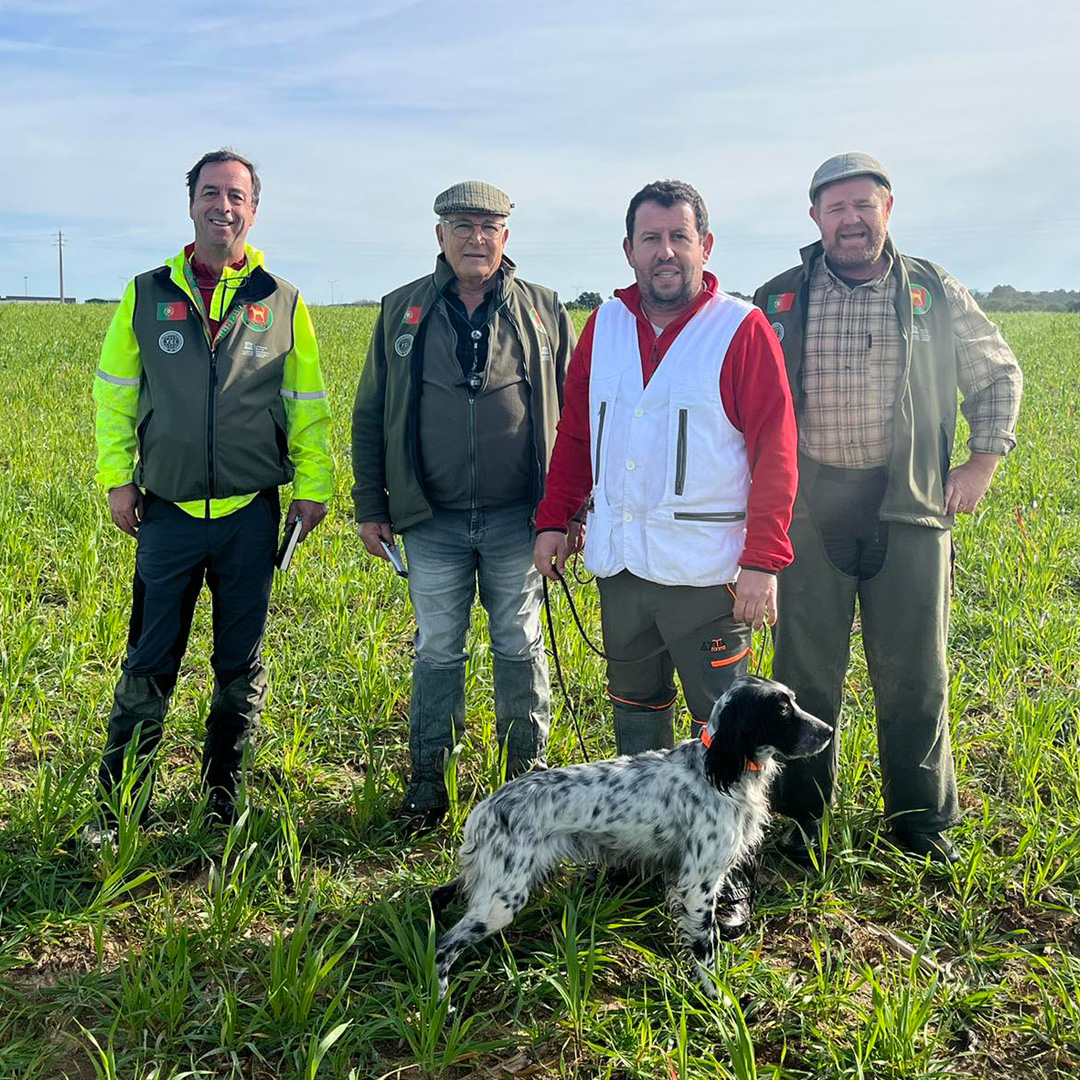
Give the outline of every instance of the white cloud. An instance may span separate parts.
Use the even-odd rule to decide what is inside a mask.
[[[806,182],[817,162],[840,149],[866,148],[887,162],[898,194],[893,229],[901,245],[943,262],[976,288],[1007,280],[1021,287],[1073,286],[1080,255],[1076,212],[1061,204],[1080,168],[1072,53],[1080,16],[1066,1],[1016,7],[970,0],[933,6],[776,3],[766,6],[633,0],[526,7],[481,0],[463,8],[421,0],[386,0],[349,9],[321,0],[303,7],[279,1],[239,10],[195,0],[179,12],[134,19],[129,3],[8,2],[0,35],[0,292],[20,292],[24,272],[41,292],[55,276],[54,230],[68,234],[69,292],[115,294],[117,279],[149,266],[189,238],[182,174],[205,149],[230,142],[259,161],[266,189],[254,241],[314,299],[324,299],[334,278],[337,296],[374,296],[426,270],[434,253],[432,197],[450,182],[477,175],[504,186],[515,199],[511,247],[525,274],[572,295],[586,287],[608,292],[629,278],[619,247],[625,204],[640,184],[664,175],[688,179],[706,195],[718,241],[714,265],[728,286],[746,290],[794,259],[797,247],[814,235],[806,213]]]

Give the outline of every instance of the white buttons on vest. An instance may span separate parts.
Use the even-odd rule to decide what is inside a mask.
[[[632,522],[633,518],[632,514],[628,512],[623,514],[623,518],[624,522],[628,523]]]
[[[639,418],[643,417],[645,413],[643,408],[636,408],[633,414],[635,418]]]
[[[629,471],[633,471],[636,467],[636,463],[632,460],[628,460],[626,463],[626,469]]]

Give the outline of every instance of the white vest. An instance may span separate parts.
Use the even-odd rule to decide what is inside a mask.
[[[626,569],[640,578],[666,585],[710,586],[735,580],[743,548],[750,478],[744,436],[729,422],[720,396],[720,376],[730,342],[753,306],[718,292],[697,311],[673,342],[649,382],[644,387],[636,317],[620,300],[608,300],[598,310],[594,329],[589,396],[593,498],[584,557],[587,570],[606,578]]]

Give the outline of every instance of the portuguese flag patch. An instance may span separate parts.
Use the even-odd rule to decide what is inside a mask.
[[[411,325],[417,325],[420,321],[422,311],[422,307],[418,306],[411,306],[406,311],[403,318],[403,323]]]
[[[769,295],[767,299],[766,312],[769,314],[781,313],[786,312],[792,309],[794,303],[795,295],[792,291],[787,293]]]
[[[178,301],[170,302],[158,303],[157,308],[157,321],[183,321],[187,319],[188,306],[186,302]]]

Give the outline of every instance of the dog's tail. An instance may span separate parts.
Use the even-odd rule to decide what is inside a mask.
[[[430,895],[430,902],[435,920],[440,921],[442,915],[445,910],[456,898],[462,886],[462,878],[459,876],[446,883],[436,887]]]

